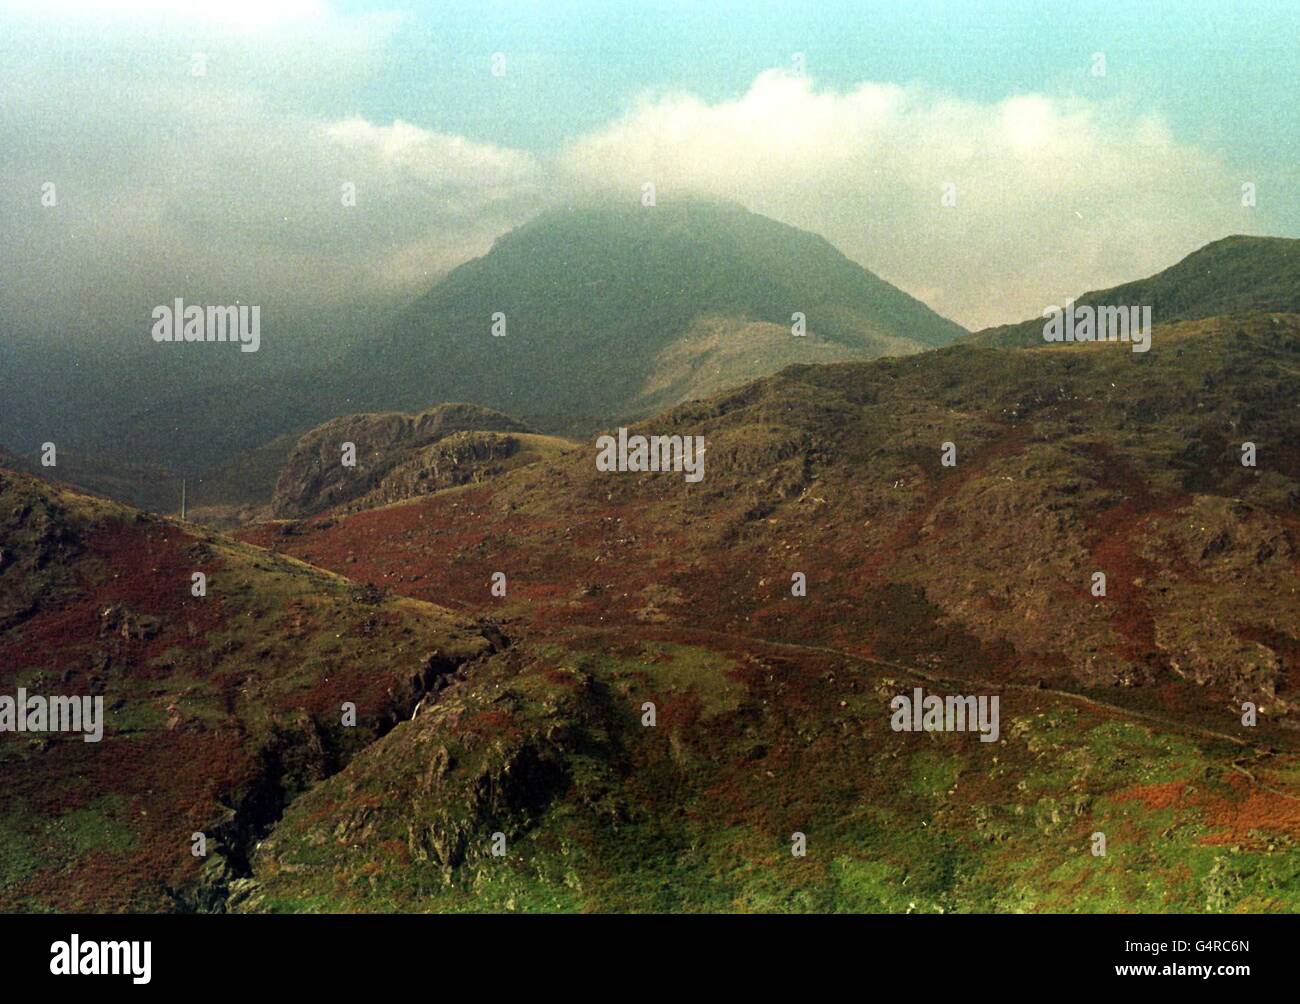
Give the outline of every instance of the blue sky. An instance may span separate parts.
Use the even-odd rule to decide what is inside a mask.
[[[546,151],[616,115],[645,90],[686,89],[711,102],[740,95],[763,69],[787,65],[793,51],[806,52],[810,74],[827,87],[846,88],[865,80],[921,83],[970,99],[990,101],[1025,92],[1075,93],[1090,97],[1118,95],[1165,111],[1178,134],[1228,144],[1246,160],[1300,154],[1296,89],[1300,76],[1300,3],[1272,0],[1248,5],[1190,0],[1175,3],[930,0],[891,2],[706,3],[681,1],[666,3],[445,3],[414,5],[399,45],[401,57],[357,97],[359,111],[378,118],[397,117],[491,141]],[[501,101],[489,86],[465,88],[463,75],[482,54],[505,51],[516,69]],[[1099,50],[1107,55],[1107,78],[1090,76],[1091,54]],[[370,4],[344,4],[341,9],[356,12],[385,8]]]
[[[418,294],[450,267],[488,249],[496,236],[555,203],[597,196],[633,199],[652,180],[663,197],[722,197],[823,235],[849,256],[970,327],[1029,317],[1066,296],[1152,273],[1228,232],[1300,236],[1300,154],[1295,91],[1300,75],[1300,3],[1261,2],[1242,12],[1234,2],[1126,3],[979,2],[332,4],[319,0],[197,2],[50,0],[37,4],[0,0],[0,168],[13,183],[0,190],[0,255],[36,264],[0,288],[0,308],[8,317],[51,316],[48,277],[60,277],[59,330],[73,330],[180,286],[202,295],[317,307],[397,304]],[[357,206],[341,210],[339,187],[356,185]],[[38,200],[47,183],[60,193],[55,211]],[[493,53],[504,54],[505,75],[492,74]],[[1245,184],[1255,188],[1255,205],[1242,205]]]

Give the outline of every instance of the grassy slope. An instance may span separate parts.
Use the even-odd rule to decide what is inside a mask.
[[[1198,675],[1200,661],[1224,690],[1250,684],[1251,662],[1270,658],[1236,633],[1277,633],[1275,656],[1291,644],[1288,610],[1296,590],[1295,497],[1300,478],[1294,395],[1297,375],[1295,319],[1265,317],[1239,323],[1195,323],[1162,331],[1159,346],[1144,357],[1106,346],[1028,352],[954,349],[905,360],[792,370],[739,392],[678,410],[645,429],[704,433],[708,442],[708,474],[699,486],[678,476],[604,477],[583,452],[509,475],[497,486],[436,496],[426,505],[364,513],[326,529],[309,522],[287,547],[305,559],[442,602],[475,608],[494,570],[510,571],[512,606],[550,605],[586,623],[678,612],[724,630],[760,627],[767,636],[887,649],[899,623],[916,621],[909,639],[941,662],[978,642],[996,673],[1032,672],[1097,687],[1168,679]],[[790,573],[806,571],[818,602],[803,609],[789,597]],[[1097,569],[1111,576],[1109,602],[1094,602],[1087,589]],[[1242,468],[1236,446],[1248,436],[1260,447],[1259,466]],[[1260,683],[1287,690],[1282,667],[1260,663]],[[958,467],[940,467],[940,444],[957,444]]]
[[[742,321],[720,317],[698,318],[679,339],[658,353],[647,378],[628,413],[636,415],[652,414],[685,402],[706,398],[796,364],[822,364],[860,360],[863,353],[851,346],[815,335],[793,337],[789,327],[766,322]],[[915,344],[899,337],[881,337],[878,355],[905,355],[917,350]]]
[[[270,527],[249,535],[360,579],[470,612],[492,610],[527,644],[443,698],[291,808],[256,867],[245,909],[884,909],[1276,910],[1300,907],[1297,877],[1296,607],[1300,321],[1261,315],[1163,327],[1146,357],[1104,344],[1027,352],[960,348],[869,364],[799,368],[646,423],[643,431],[704,433],[709,471],[700,486],[673,475],[599,476],[585,452],[404,505],[313,523],[277,542]],[[953,682],[933,685],[942,693],[1001,693],[1003,742],[890,732],[888,697],[912,686],[917,672]],[[538,780],[515,796],[482,800],[513,767]],[[1259,467],[1242,468],[1235,445],[1248,436],[1260,445]],[[793,860],[787,845],[793,829],[810,834],[810,858]],[[1110,576],[1105,600],[1088,594],[1089,575],[1100,567]],[[513,849],[504,860],[488,855],[488,837],[500,829]],[[356,810],[363,821],[322,840],[330,821]],[[1261,725],[1241,727],[1239,701],[1259,703]],[[1086,853],[1090,833],[1108,834],[1107,859]],[[638,724],[645,699],[659,703],[656,730]],[[807,572],[809,597],[790,597],[791,572]],[[958,467],[939,466],[939,445],[957,443]],[[490,575],[508,573],[508,598],[490,596]]]
[[[1300,855],[1294,854],[1300,767],[1292,756],[1253,766],[1253,786],[1231,764],[1240,751],[1028,690],[1004,695],[1002,742],[982,745],[970,735],[893,733],[888,727],[887,700],[916,681],[836,657],[731,641],[701,644],[665,637],[635,643],[601,632],[520,650],[443,694],[431,711],[401,725],[340,773],[296,801],[260,851],[238,907],[258,911],[732,911],[863,911],[867,912],[1293,910],[1300,906]],[[790,854],[795,831],[809,839],[806,859]],[[1089,853],[1092,833],[1108,837],[1105,858]],[[657,703],[657,725],[641,725],[646,700]],[[496,833],[505,834],[505,856],[491,854]]]
[[[490,643],[474,625],[418,600],[380,597],[333,575],[185,525],[159,519],[18,474],[0,471],[0,509],[5,515],[0,597],[0,693],[103,694],[106,713],[105,739],[94,745],[77,736],[4,734],[0,739],[0,768],[7,779],[0,809],[0,908],[28,910],[148,910],[219,903],[225,883],[240,872],[240,859],[283,800],[328,774],[411,709],[434,666],[440,671],[487,653]],[[190,856],[192,832],[207,832],[211,851],[206,863]],[[342,701],[357,704],[358,726],[344,730],[339,723]],[[208,575],[208,596],[195,599],[190,588],[194,570]]]

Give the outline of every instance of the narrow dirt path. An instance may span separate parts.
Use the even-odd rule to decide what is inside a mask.
[[[1233,744],[1255,755],[1235,758],[1228,766],[1248,779],[1253,786],[1293,801],[1300,801],[1300,797],[1273,787],[1258,780],[1243,764],[1264,761],[1276,755],[1276,750],[1230,734],[1099,700],[1069,691],[1026,684],[994,682],[975,677],[947,677],[895,662],[860,655],[838,648],[779,641],[700,628],[678,628],[680,634],[696,634],[781,649],[831,655],[864,665],[892,670],[934,684],[964,686],[974,685],[991,691],[1016,690],[1053,696],[1091,707],[1146,721],[1172,732],[1192,733]]]
[[[1017,690],[1054,696],[1125,716],[1141,719],[1175,732],[1191,732],[1210,738],[1221,740],[1252,751],[1261,757],[1274,755],[1277,751],[1269,746],[1253,743],[1238,736],[1096,699],[1075,692],[1029,684],[1000,681],[996,682],[970,676],[954,677],[941,675],[913,667],[828,646],[806,645],[701,628],[675,627],[675,632],[741,641],[758,645],[837,656],[861,664],[892,670],[935,684],[966,686],[974,685],[992,691]]]

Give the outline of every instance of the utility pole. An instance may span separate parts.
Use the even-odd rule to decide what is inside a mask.
[[[186,518],[186,479],[182,478],[182,492],[180,513],[180,517],[183,522]]]

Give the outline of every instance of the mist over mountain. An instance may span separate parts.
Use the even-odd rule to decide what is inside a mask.
[[[817,236],[729,204],[691,200],[644,207],[592,206],[552,210],[500,238],[488,254],[457,267],[403,312],[352,312],[323,326],[316,342],[304,318],[279,335],[273,310],[264,311],[262,348],[246,354],[229,344],[155,344],[149,339],[148,310],[141,306],[137,346],[116,338],[86,345],[68,340],[32,340],[6,350],[0,440],[25,451],[53,438],[123,462],[166,466],[193,475],[288,433],[296,434],[334,417],[363,411],[418,410],[456,400],[501,409],[546,431],[586,432],[612,419],[642,414],[765,376],[791,363],[833,362],[905,354],[950,342],[966,330],[862,268]],[[806,336],[792,334],[795,313],[805,316]],[[504,336],[493,336],[494,316],[504,315]]]
[[[1174,265],[1151,276],[1104,290],[1086,292],[1075,298],[1076,306],[1150,306],[1155,324],[1258,311],[1284,313],[1300,312],[1300,239],[1233,235],[1203,246]],[[967,336],[966,343],[991,347],[1002,346],[1038,347],[1044,345],[1042,318],[984,329]]]
[[[457,268],[391,326],[353,351],[344,366],[367,374],[364,395],[389,407],[414,407],[436,400],[467,400],[508,411],[545,427],[571,422],[573,416],[620,417],[679,402],[691,393],[687,370],[705,368],[713,390],[743,382],[764,366],[904,354],[950,342],[965,330],[854,263],[821,238],[729,204],[692,200],[655,206],[566,208],[551,211],[499,239],[488,255]],[[806,317],[807,336],[798,339],[790,330],[796,312]],[[504,319],[504,336],[493,337],[494,318]]]

